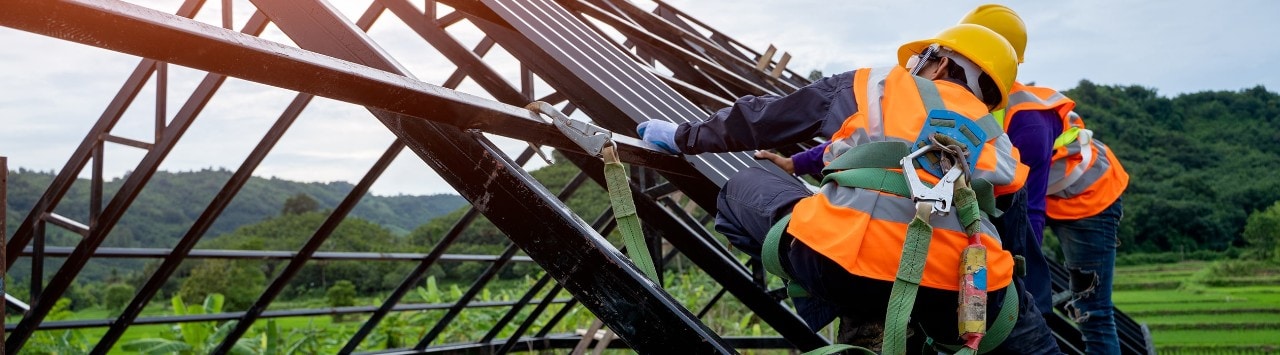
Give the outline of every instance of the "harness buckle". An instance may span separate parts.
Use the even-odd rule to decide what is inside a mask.
[[[612,137],[612,132],[586,122],[572,119],[547,102],[541,101],[535,101],[526,105],[526,109],[549,116],[552,120],[553,125],[566,137],[583,149],[586,153],[599,158],[603,158],[607,161],[617,161],[618,158],[610,148],[615,147]]]

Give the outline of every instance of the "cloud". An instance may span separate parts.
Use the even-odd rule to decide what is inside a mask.
[[[1280,2],[1258,0],[1226,2],[1081,0],[1052,2],[1018,1],[1008,3],[1027,21],[1030,37],[1026,63],[1020,69],[1020,79],[1062,89],[1073,87],[1083,78],[1102,84],[1141,85],[1169,95],[1207,90],[1239,90],[1263,84],[1272,90],[1280,89],[1280,72],[1270,67],[1280,61],[1280,47],[1272,45],[1280,26],[1269,17],[1280,12]],[[803,76],[815,68],[829,75],[856,68],[894,64],[897,46],[908,41],[927,37],[956,22],[962,14],[986,0],[947,1],[709,0],[668,0],[671,4],[758,52],[771,44],[793,56],[789,68]],[[131,56],[0,27],[0,155],[9,157],[9,166],[43,170],[60,169],[113,98],[140,59]],[[394,139],[364,108],[326,99],[315,99],[254,174],[304,181],[357,181]],[[235,79],[228,80],[161,167],[170,170],[191,170],[213,166],[235,169],[259,141],[297,93]],[[416,77],[428,83],[441,83],[457,68],[389,12],[369,31],[372,38]],[[402,153],[373,189],[378,194],[453,192],[441,179],[413,154]],[[112,133],[150,143],[155,123],[154,85],[147,85]],[[167,116],[175,115],[205,73],[171,65],[169,73]],[[143,151],[114,145],[107,152],[107,173],[118,175],[134,168]],[[517,83],[518,64],[509,55],[489,55],[489,64],[511,83]],[[331,1],[350,19],[358,18],[369,2]],[[208,2],[197,20],[220,25],[220,2]],[[455,28],[449,33],[470,48],[481,38],[475,29]],[[236,25],[243,25],[254,7],[245,0],[234,1]],[[512,157],[527,147],[524,143],[508,139],[492,139]],[[149,0],[136,2],[165,12],[177,9],[173,1]],[[489,98],[472,80],[462,84],[459,90]],[[292,45],[274,26],[263,37]],[[656,5],[645,0],[635,0],[638,5],[651,10]],[[535,158],[530,168],[544,165]]]

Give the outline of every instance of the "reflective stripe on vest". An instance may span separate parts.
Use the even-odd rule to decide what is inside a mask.
[[[1127,186],[1129,177],[1109,148],[1100,141],[1092,138],[1092,132],[1088,130],[1081,130],[1078,139],[1079,144],[1072,143],[1055,151],[1049,174],[1050,189],[1046,198],[1046,213],[1049,218],[1061,220],[1073,220],[1085,218],[1098,214],[1117,200]]]
[[[822,185],[820,193],[799,201],[793,210],[787,232],[811,248],[836,262],[852,274],[887,281],[895,280],[908,224],[915,212],[914,204],[907,198],[879,191],[839,186],[833,182]],[[855,145],[884,141],[912,144],[928,116],[925,101],[932,101],[966,117],[984,117],[991,129],[999,133],[999,125],[988,115],[987,108],[963,87],[952,83],[936,83],[937,98],[923,100],[915,77],[898,67],[887,69],[861,69],[854,73],[854,93],[861,109],[846,119],[841,128],[832,138],[824,156],[824,163],[829,163]],[[934,231],[921,285],[935,289],[958,290],[960,256],[967,243],[967,235],[953,216],[933,216]],[[1026,172],[1019,173],[1018,165],[1007,136],[997,133],[986,142],[973,176],[985,179],[998,186],[1016,184],[1020,188]],[[984,217],[981,223],[981,240],[988,249],[989,291],[1007,287],[1013,275],[1013,257],[1002,249],[994,226]],[[938,178],[918,169],[921,179],[935,184]]]
[[[1066,159],[1054,160],[1050,168],[1048,186],[1045,194],[1068,198],[1079,192],[1075,193],[1064,191],[1076,183],[1091,166],[1103,169],[1110,164],[1106,161],[1098,162],[1098,165],[1094,165],[1095,151],[1092,146],[1092,131],[1086,129],[1076,130],[1076,139],[1062,147],[1068,156],[1079,155],[1078,160],[1071,164]],[[1076,189],[1081,189],[1083,185],[1076,185]],[[1074,165],[1068,170],[1067,165]]]

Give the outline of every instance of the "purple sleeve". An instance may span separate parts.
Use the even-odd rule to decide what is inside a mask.
[[[1038,241],[1042,239],[1046,217],[1045,212],[1045,201],[1049,171],[1053,150],[1053,143],[1056,137],[1061,134],[1061,119],[1052,110],[1041,110],[1039,111],[1020,111],[1010,118],[1010,123],[1007,132],[1013,145],[1019,150],[1022,163],[1029,167],[1029,174],[1024,187],[1027,191],[1028,216]]]
[[[791,157],[794,169],[794,174],[798,176],[802,175],[815,174],[820,173],[824,166],[822,158],[826,148],[830,142],[825,142],[819,145],[802,152],[792,155]]]

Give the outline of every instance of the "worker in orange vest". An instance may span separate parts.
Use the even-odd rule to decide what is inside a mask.
[[[1116,252],[1119,243],[1117,231],[1122,215],[1121,197],[1127,185],[1129,177],[1112,151],[1088,130],[1079,116],[1072,112],[1064,118],[1064,132],[1056,142],[1046,204],[1049,227],[1058,238],[1070,275],[1072,296],[1066,307],[1069,316],[1080,325],[1086,344],[1086,352],[1090,354],[1120,354],[1120,349],[1114,318],[1114,307],[1111,298]]]
[[[1005,250],[1023,257],[1026,265],[1025,287],[1032,295],[1039,310],[1047,313],[1053,311],[1052,298],[1047,265],[1040,248],[1045,221],[1045,200],[1055,127],[1060,125],[1058,117],[1074,108],[1074,102],[1051,90],[1027,86],[1015,81],[1011,89],[1009,109],[997,111],[994,115],[1015,148],[1019,151],[1020,161],[1030,169],[1022,191],[999,197],[997,205],[1005,214],[993,221],[1000,232]],[[1025,26],[1016,13],[1002,5],[987,4],[979,6],[965,15],[960,22],[984,26],[1003,36],[1014,47],[1019,64],[1023,61],[1027,38]],[[758,158],[768,159],[786,171],[799,175],[817,174],[822,170],[821,156],[827,144],[823,144],[787,158],[765,151],[755,152]],[[858,321],[844,318],[841,323],[841,333],[856,327],[845,326]],[[798,311],[802,311],[801,304],[797,304]]]
[[[1014,257],[1002,248],[998,233],[983,210],[992,212],[990,203],[973,202],[967,197],[950,201],[953,182],[958,197],[968,180],[991,191],[967,196],[1006,194],[1020,189],[1028,172],[990,112],[1007,105],[1007,94],[1017,71],[1016,53],[1004,37],[985,27],[965,23],[948,28],[932,38],[906,44],[899,48],[899,67],[860,69],[824,78],[787,96],[746,96],[702,122],[679,124],[651,119],[637,127],[641,138],[669,152],[691,154],[759,149],[794,143],[820,135],[831,137],[823,159],[831,172],[816,195],[794,180],[755,168],[739,171],[721,188],[716,228],[747,253],[780,263],[770,271],[788,278],[811,296],[840,305],[843,315],[861,319],[886,319],[886,353],[901,353],[901,341],[888,341],[904,329],[907,317],[939,344],[962,344],[969,349],[1024,354],[1059,353],[1054,339],[1026,293],[1014,286]],[[981,325],[991,325],[991,337],[970,337],[968,318],[958,317],[956,300],[976,288],[988,299]],[[976,246],[988,251],[981,266],[961,270],[963,253]],[[903,67],[913,61],[914,73]]]
[[[1029,191],[1029,209],[1037,243],[1027,248],[1029,254],[1038,254],[1043,228],[1047,225],[1059,239],[1066,266],[1070,273],[1070,288],[1073,294],[1066,304],[1068,315],[1079,324],[1089,354],[1120,354],[1114,319],[1111,293],[1115,257],[1118,240],[1116,234],[1122,211],[1120,197],[1128,183],[1128,176],[1110,150],[1092,135],[1074,110],[1076,103],[1054,89],[1025,85],[1015,81],[1010,97],[1004,126],[1036,127],[1018,132],[1010,129],[1008,133],[1023,154],[1022,161],[1031,167],[1030,181],[1037,180],[1037,191]],[[972,23],[990,28],[1009,40],[1022,58],[1027,36],[1023,22],[1014,11],[1004,6],[988,4],[980,6],[965,16],[960,23]],[[1048,266],[1039,267],[1035,255],[1028,255],[1028,285],[1042,311],[1051,312]],[[1021,140],[1033,144],[1019,144]]]

